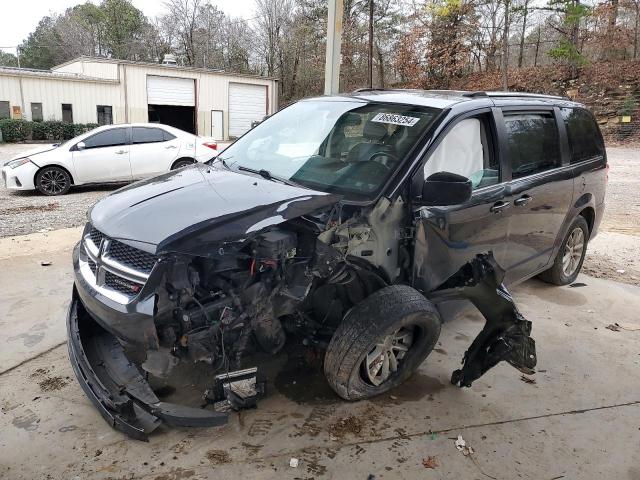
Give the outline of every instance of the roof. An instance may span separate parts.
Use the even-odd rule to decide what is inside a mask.
[[[118,83],[117,80],[87,76],[80,74],[64,72],[55,72],[47,70],[33,69],[28,68],[8,67],[2,66],[0,69],[0,75],[27,77],[41,77],[53,79],[68,80],[113,83]]]
[[[271,77],[251,74],[230,72],[220,69],[212,69],[200,67],[183,66],[175,65],[165,65],[157,63],[126,60],[112,58],[85,56],[81,56],[76,58],[55,66],[50,70],[55,70],[74,63],[81,62],[90,62],[116,64],[143,66],[157,68],[164,68],[173,71],[183,71],[241,77],[253,78],[257,78],[265,80],[279,80],[275,77]]]

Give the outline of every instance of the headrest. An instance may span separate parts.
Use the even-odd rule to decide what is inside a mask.
[[[387,129],[382,123],[366,122],[363,129],[363,134],[364,138],[371,140],[375,140],[380,141],[389,133]]]
[[[340,123],[344,126],[358,126],[362,123],[362,119],[361,115],[354,113],[349,112],[342,116],[341,120],[340,118]]]

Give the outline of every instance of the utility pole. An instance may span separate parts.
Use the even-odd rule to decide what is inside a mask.
[[[505,22],[503,45],[502,87],[502,91],[508,91],[508,75],[509,53],[509,20],[510,0],[504,0],[505,6],[504,22]]]
[[[339,92],[340,63],[341,61],[341,41],[343,25],[343,0],[328,0],[328,7],[327,40],[326,51],[325,74],[325,86],[324,91],[325,95],[331,95]]]
[[[368,88],[373,89],[373,30],[374,8],[374,0],[369,0],[369,21],[368,44]]]

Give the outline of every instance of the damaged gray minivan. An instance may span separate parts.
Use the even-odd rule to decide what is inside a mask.
[[[607,163],[602,137],[593,116],[581,105],[559,97],[511,93],[389,90],[364,90],[345,95],[304,100],[287,107],[255,127],[207,164],[197,164],[122,188],[92,206],[82,238],[73,253],[75,281],[68,317],[70,359],[81,386],[110,425],[142,440],[161,423],[182,426],[214,426],[227,421],[221,403],[236,409],[252,406],[265,391],[265,374],[248,360],[255,351],[276,355],[287,342],[321,353],[327,382],[343,399],[354,400],[376,396],[404,382],[432,351],[453,304],[463,300],[476,306],[487,322],[465,354],[461,369],[452,372],[452,384],[468,386],[501,360],[532,374],[537,361],[530,323],[518,312],[505,286],[537,275],[558,286],[573,282],[580,271],[588,240],[594,236],[603,214]],[[148,383],[150,377],[167,377],[179,362],[204,364],[211,374],[202,389],[210,407],[196,408],[161,401]]]

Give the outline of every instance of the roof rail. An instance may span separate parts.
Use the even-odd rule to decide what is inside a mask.
[[[523,92],[495,91],[476,91],[472,92],[466,92],[461,95],[467,97],[475,98],[476,97],[492,97],[496,98],[503,97],[507,98],[512,97],[521,97],[542,98],[564,100],[569,100],[569,98],[565,96],[542,94]]]
[[[381,88],[376,88],[362,87],[364,88],[359,88],[354,90],[353,93],[363,92],[372,91],[384,91],[389,89]]]

